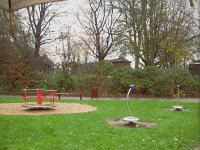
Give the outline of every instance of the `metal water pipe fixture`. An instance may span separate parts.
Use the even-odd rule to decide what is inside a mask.
[[[127,94],[126,103],[127,101],[126,105],[127,103],[127,107],[129,116],[131,116],[131,112],[128,101],[131,90],[135,89],[134,88],[134,84],[131,84]]]
[[[140,119],[132,116],[132,115],[128,101],[131,90],[135,89],[134,88],[134,84],[131,84],[127,94],[126,103],[128,111],[128,115],[130,115],[128,117],[124,117],[122,120],[127,122],[130,123],[138,123],[136,122]]]
[[[183,109],[183,107],[181,106],[179,106],[180,92],[180,86],[181,88],[180,84],[177,84],[176,88],[177,86],[177,93],[176,106],[172,106],[172,109],[176,111],[182,111]]]
[[[180,86],[181,85],[177,84],[177,105],[178,105],[180,94]]]

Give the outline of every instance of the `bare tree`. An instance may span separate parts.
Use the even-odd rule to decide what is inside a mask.
[[[192,7],[194,7],[194,0],[189,0],[191,8]]]
[[[27,6],[27,10],[30,24],[30,28],[32,31],[33,32],[35,41],[34,42],[35,48],[35,52],[34,54],[35,58],[38,58],[40,51],[40,49],[41,45],[54,41],[55,39],[48,38],[47,34],[48,35],[50,31],[50,27],[51,23],[54,19],[55,17],[59,15],[59,14],[52,10],[51,9],[53,3],[47,3],[43,4],[35,5],[28,7]]]
[[[81,57],[82,53],[81,44],[76,41],[73,34],[71,34],[69,28],[67,32],[61,32],[60,36],[59,37],[59,42],[57,46],[56,47],[56,55],[59,56],[59,57],[61,61],[57,63],[60,67],[61,65],[64,74],[67,74],[71,72],[76,70],[76,66],[77,67],[79,63],[80,65]]]
[[[119,11],[122,15],[118,28],[118,40],[122,42],[120,42],[118,43],[122,45],[121,52],[122,53],[130,53],[135,59],[135,68],[138,68],[139,66],[139,61],[141,56],[140,53],[142,44],[141,43],[142,34],[141,23],[142,20],[141,19],[140,9],[138,8],[140,4],[140,1],[134,0],[122,0],[120,1],[119,2],[119,8],[118,6]]]
[[[116,43],[115,38],[116,38],[114,34],[115,29],[117,20],[118,19],[118,15],[114,13],[114,1],[112,0],[107,1],[101,0],[95,0],[97,1],[92,0],[88,0],[89,4],[89,13],[83,12],[85,20],[82,20],[77,14],[77,17],[81,25],[85,32],[85,36],[80,36],[80,37],[83,42],[87,47],[86,49],[89,49],[90,51],[89,53],[100,61],[104,60],[106,56],[110,54],[114,51],[113,47]]]

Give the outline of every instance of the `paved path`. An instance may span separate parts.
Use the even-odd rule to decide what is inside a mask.
[[[177,98],[138,98],[130,97],[129,100],[152,100],[163,101],[176,102],[177,100]],[[200,103],[200,98],[179,98],[179,101],[182,102],[195,102]],[[100,97],[99,100],[126,100],[126,98],[124,97],[115,97],[109,98],[111,97],[103,98]],[[61,100],[80,100],[80,97],[67,97],[63,96],[62,95]],[[0,97],[6,97],[10,98],[17,97],[23,97],[19,95],[0,95]],[[91,100],[91,98],[89,97],[83,97],[83,100]],[[93,98],[93,100],[98,100],[95,98]],[[57,96],[56,97],[57,99]]]
[[[128,99],[131,100],[150,100],[165,101],[169,101],[176,102],[177,100],[177,98],[136,98],[132,97]],[[179,98],[179,101],[182,102],[200,102],[200,98]],[[118,97],[114,98],[99,98],[99,100],[126,100],[126,98],[121,98]],[[85,98],[86,100],[91,98]],[[94,99],[95,101],[95,98]]]

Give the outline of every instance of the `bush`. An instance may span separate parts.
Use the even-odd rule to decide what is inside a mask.
[[[154,84],[157,78],[160,74],[161,70],[155,67],[146,67],[143,69],[135,69],[133,73],[133,80],[135,85],[135,89],[137,90],[141,90],[141,88],[143,92],[150,96],[155,96],[156,94],[155,88],[155,84]]]
[[[0,75],[0,94],[7,94],[9,90],[11,85],[7,82],[7,77],[3,75]]]
[[[64,74],[62,70],[48,74],[43,73],[39,72],[31,72],[25,63],[18,62],[11,65],[9,69],[8,74],[0,76],[1,81],[0,92],[2,94],[10,92],[13,88],[15,93],[23,88],[36,88],[55,89],[59,91],[68,92],[83,92],[85,96],[90,96],[90,94],[92,87],[99,87],[99,96],[124,96],[127,92],[131,83],[135,85],[134,93],[142,92],[143,95],[154,97],[177,97],[177,90],[176,85],[179,84],[181,85],[180,92],[180,97],[198,97],[200,94],[200,76],[194,76],[190,73],[188,69],[177,67],[169,69],[161,69],[154,67],[146,67],[142,69],[134,69],[129,67],[121,68],[114,68],[112,64],[103,62],[97,63],[95,67],[89,72],[85,72],[69,73]]]
[[[107,62],[98,62],[100,63],[95,63],[95,67],[92,68],[91,71],[86,73],[84,72],[73,74],[73,76],[74,86],[73,91],[79,91],[84,92],[85,97],[86,96],[90,96],[91,89],[94,87],[98,87],[100,96],[110,96],[111,90],[112,90],[111,83],[111,79],[110,77],[114,69],[113,65],[111,63]]]
[[[155,90],[158,92],[156,92],[159,97],[177,97],[177,85],[178,83],[181,87],[180,88],[180,96],[183,97],[194,97],[198,95],[198,82],[195,81],[195,79],[188,70],[188,69],[183,68],[179,67],[177,68],[173,68],[165,70],[160,74],[155,82]]]
[[[16,92],[23,88],[25,88],[30,85],[30,81],[32,78],[32,74],[30,70],[25,63],[16,61],[11,64],[10,63],[9,70],[9,71],[7,75],[7,80],[9,81],[10,85],[10,91]]]
[[[113,71],[111,76],[112,82],[111,87],[110,87],[115,94],[117,94],[117,95],[126,93],[128,88],[131,83],[133,83],[134,79],[133,81],[133,69],[129,67],[124,67],[126,68],[118,68]]]
[[[63,71],[61,70],[59,71],[58,71],[55,73],[50,74],[52,75],[46,76],[46,78],[48,82],[48,88],[52,88],[57,90],[61,92],[62,90],[63,92],[70,91],[72,88],[73,90],[74,84],[73,79],[73,75],[69,73],[63,73]]]

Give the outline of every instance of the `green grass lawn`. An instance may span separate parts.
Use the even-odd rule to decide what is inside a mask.
[[[200,141],[200,110],[199,103],[189,103],[183,102],[179,104],[191,110],[191,112],[174,112],[162,109],[165,107],[170,107],[176,104],[175,102],[143,101],[139,100],[137,101],[130,101],[130,107],[134,116],[139,118],[142,121],[153,122],[157,124],[155,127],[149,128],[124,128],[107,124],[107,119],[117,119],[125,117],[128,114],[125,101],[119,101],[115,100],[111,101],[83,101],[61,100],[55,102],[72,103],[79,103],[91,105],[97,107],[97,110],[93,112],[76,114],[60,114],[35,116],[5,115],[0,115],[0,149],[11,150],[134,150],[176,150],[174,149],[183,150],[187,150],[198,145]],[[15,102],[22,102],[22,98],[0,98],[0,103]]]

